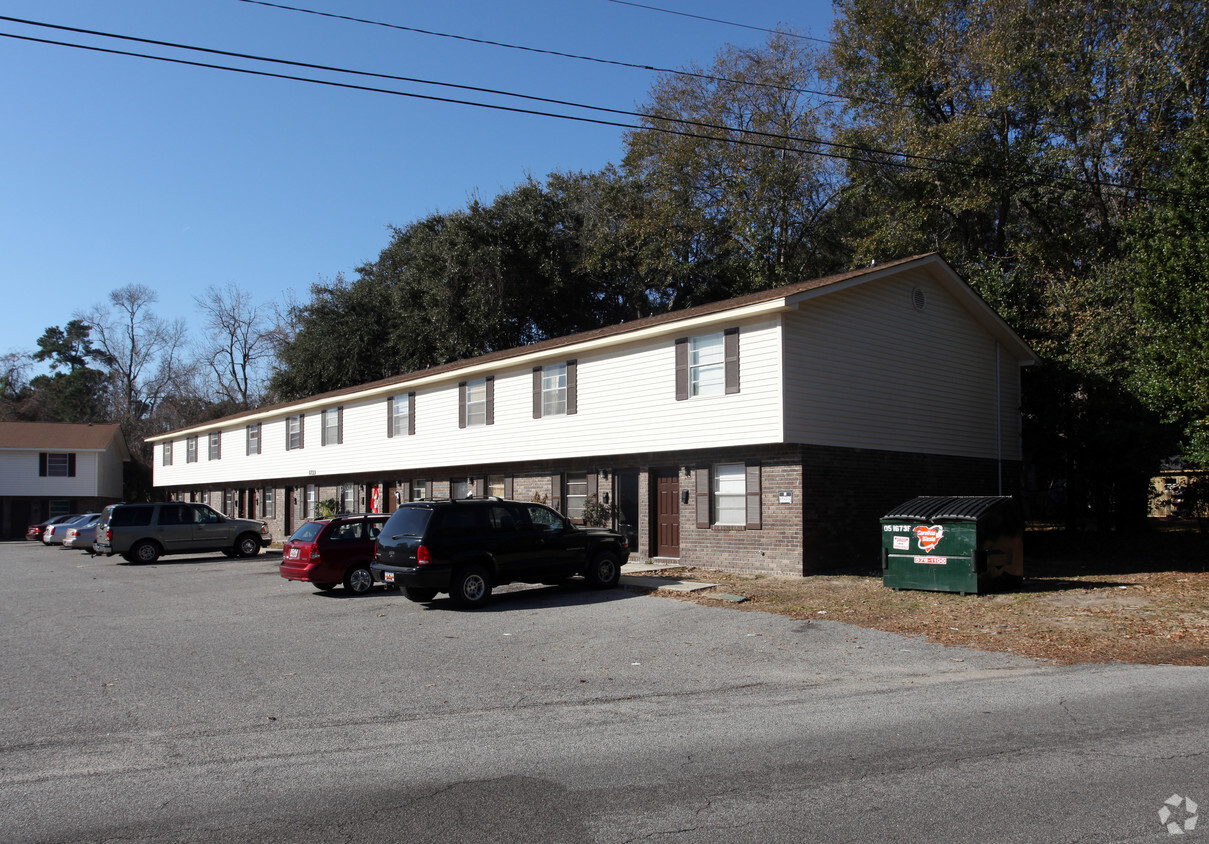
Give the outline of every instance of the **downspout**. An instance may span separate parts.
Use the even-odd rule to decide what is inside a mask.
[[[996,391],[996,428],[997,450],[998,487],[998,495],[1003,496],[1003,459],[1002,404],[1001,359],[1001,345],[996,341],[995,349],[996,353],[995,357],[996,371],[995,375]]]

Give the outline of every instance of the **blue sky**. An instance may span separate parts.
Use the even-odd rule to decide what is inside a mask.
[[[145,284],[160,295],[154,311],[166,319],[190,318],[204,288],[235,283],[261,302],[279,300],[289,291],[306,301],[310,284],[352,271],[387,245],[389,225],[403,226],[434,211],[456,211],[475,195],[488,200],[531,175],[539,179],[555,170],[596,170],[622,158],[622,129],[185,66],[0,37],[0,269],[6,301],[0,352],[32,352],[46,327],[63,324],[126,284]],[[657,73],[500,47],[230,0],[0,0],[0,16],[261,56],[508,91],[626,110],[646,101]],[[723,44],[757,45],[768,37],[756,29],[788,25],[803,34],[826,39],[833,15],[830,2],[655,0],[643,6],[611,0],[455,0],[421,3],[404,0],[283,0],[281,4],[417,29],[655,67],[708,66]],[[1,33],[281,72],[432,95],[594,116],[587,112],[434,87],[284,68],[0,21]]]

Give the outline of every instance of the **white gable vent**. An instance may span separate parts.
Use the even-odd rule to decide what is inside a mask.
[[[925,310],[927,302],[925,292],[922,288],[916,287],[911,291],[912,303],[915,309],[919,311]]]

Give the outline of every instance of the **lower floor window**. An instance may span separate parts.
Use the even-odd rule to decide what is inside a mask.
[[[746,525],[746,470],[744,464],[738,464],[720,464],[715,467],[714,478],[714,520],[715,524],[736,525]]]
[[[263,492],[263,518],[275,518],[275,500],[273,488],[265,488]]]
[[[565,480],[565,504],[567,517],[573,519],[582,519],[588,492],[588,482],[586,473],[567,473]]]

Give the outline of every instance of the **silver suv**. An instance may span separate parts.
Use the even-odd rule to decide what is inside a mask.
[[[96,529],[95,553],[106,556],[119,554],[132,563],[152,563],[164,554],[211,552],[221,552],[231,557],[248,557],[258,555],[261,549],[270,545],[273,539],[264,521],[230,518],[203,504],[176,502],[164,503],[110,505],[103,510]]]

